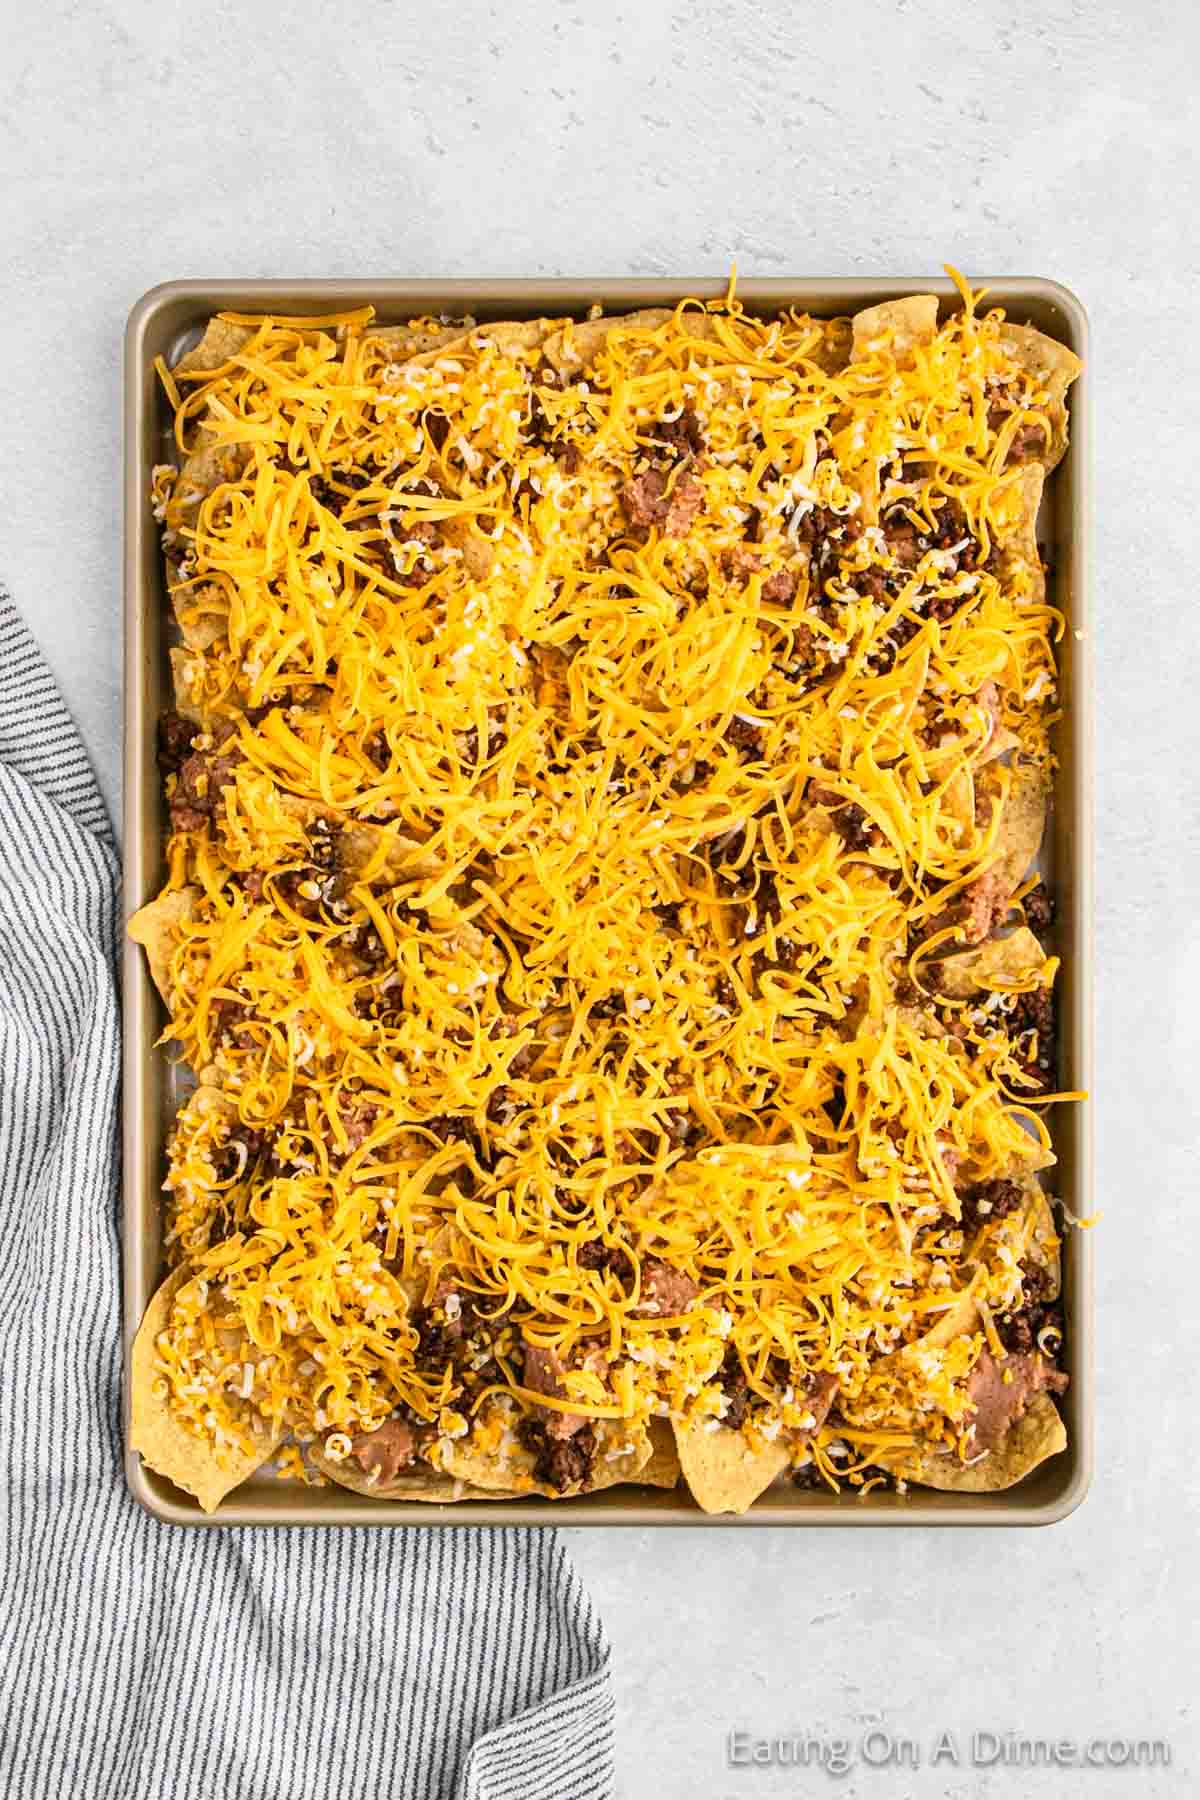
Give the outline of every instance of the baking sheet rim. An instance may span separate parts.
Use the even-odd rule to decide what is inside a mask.
[[[160,1145],[150,1102],[155,1073],[150,986],[141,956],[123,938],[123,1421],[126,1479],[135,1500],[161,1521],[173,1524],[351,1525],[456,1527],[483,1524],[763,1526],[1040,1525],[1062,1520],[1083,1501],[1092,1476],[1094,1402],[1092,1258],[1087,1233],[1071,1232],[1064,1247],[1070,1327],[1069,1449],[1032,1478],[1043,1488],[1063,1461],[1063,1479],[1042,1501],[1023,1498],[1020,1488],[992,1496],[930,1495],[776,1499],[734,1519],[701,1515],[683,1489],[649,1498],[646,1490],[611,1490],[603,1497],[429,1507],[403,1502],[372,1502],[346,1491],[298,1490],[293,1483],[233,1496],[209,1517],[128,1450],[128,1366],[133,1334],[151,1292],[145,1244],[158,1241]],[[168,346],[164,321],[178,313],[196,325],[216,310],[334,309],[373,300],[384,314],[582,312],[595,301],[611,308],[725,292],[724,278],[505,278],[398,280],[184,280],[161,283],[137,300],[124,337],[124,779],[125,917],[144,901],[161,852],[157,779],[148,755],[155,723],[145,692],[161,675],[150,660],[148,624],[160,591],[148,574],[160,556],[145,481],[156,452],[153,357]],[[1037,310],[1086,362],[1072,393],[1070,450],[1054,481],[1070,480],[1070,509],[1059,537],[1070,542],[1070,699],[1065,740],[1072,778],[1055,786],[1055,811],[1073,851],[1069,870],[1057,870],[1070,1008],[1060,1027],[1074,1085],[1088,1086],[1092,1067],[1092,699],[1090,593],[1090,433],[1087,311],[1069,287],[1045,278],[1007,277],[976,282],[1017,315]],[[946,278],[768,278],[739,279],[738,294],[750,304],[795,305],[816,312],[847,312],[913,291],[934,291],[952,305],[956,291]],[[1092,1142],[1090,1106],[1074,1109],[1072,1181],[1064,1197],[1077,1217],[1092,1211]]]

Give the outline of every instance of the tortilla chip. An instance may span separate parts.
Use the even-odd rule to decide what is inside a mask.
[[[132,915],[126,927],[129,938],[144,947],[151,976],[162,999],[169,1007],[170,964],[178,944],[180,925],[193,915],[201,890],[194,886],[187,886],[161,895]]]
[[[911,352],[915,346],[931,342],[937,332],[938,296],[930,294],[919,294],[892,301],[886,301],[858,313],[852,318],[854,360],[861,360],[882,350],[890,350],[898,364],[911,359]]]
[[[320,1449],[311,1448],[308,1455],[316,1468],[335,1484],[370,1498],[382,1500],[400,1500],[432,1504],[451,1504],[464,1500],[500,1501],[528,1497],[518,1492],[477,1488],[421,1464],[401,1472],[390,1482],[373,1481],[351,1457],[337,1462]]]
[[[193,1278],[189,1269],[177,1269],[157,1290],[147,1308],[133,1343],[130,1374],[130,1447],[141,1455],[144,1464],[196,1498],[204,1512],[214,1512],[223,1498],[272,1456],[282,1438],[282,1429],[251,1423],[257,1442],[253,1451],[229,1450],[219,1459],[215,1446],[183,1427],[171,1410],[167,1394],[158,1390],[165,1384],[156,1366],[156,1340],[167,1325],[176,1293]]]
[[[1028,1199],[1024,1215],[1024,1221],[1029,1235],[1026,1256],[1031,1254],[1046,1278],[1045,1299],[1056,1300],[1061,1292],[1061,1240],[1055,1224],[1050,1198],[1040,1184],[1030,1174],[1023,1174],[1019,1178],[1027,1191]]]
[[[561,327],[548,337],[544,347],[545,360],[563,377],[574,377],[591,368],[609,336],[615,331],[654,330],[668,322],[672,316],[672,308],[651,308],[613,317],[570,323]]]
[[[696,1418],[673,1425],[681,1472],[694,1499],[705,1513],[744,1513],[767,1487],[791,1464],[789,1447],[779,1440],[754,1447],[743,1430],[734,1430],[721,1425],[709,1430],[707,1421]]]
[[[999,876],[1006,891],[1012,894],[1028,873],[1041,846],[1045,830],[1048,808],[1048,787],[1044,773],[1029,764],[1014,763],[1002,766],[1010,777],[998,826],[995,854],[987,866],[988,872]],[[982,799],[988,804],[999,791],[1003,777],[1001,766],[993,765],[980,771],[977,788]]]
[[[414,368],[431,367],[444,357],[453,357],[457,352],[486,344],[494,344],[504,356],[515,357],[536,349],[551,338],[560,325],[559,320],[538,319],[517,321],[496,321],[456,330],[444,341],[432,348],[413,355],[397,359]]]
[[[386,841],[388,847],[377,878],[394,885],[407,881],[426,880],[437,874],[442,866],[420,841],[384,826],[363,822],[347,822],[341,830],[338,841],[340,865],[345,874],[356,877],[369,866]],[[313,805],[314,816],[323,810]]]
[[[680,1480],[682,1472],[674,1431],[666,1419],[650,1419],[647,1429],[651,1445],[651,1456],[638,1472],[635,1479],[638,1484],[673,1489]]]
[[[916,1341],[923,1347],[945,1348],[962,1336],[971,1336],[980,1324],[978,1308],[975,1302],[972,1288],[960,1295],[953,1305],[939,1317],[938,1322]]]
[[[1065,452],[1069,439],[1066,393],[1082,371],[1082,363],[1066,346],[1034,328],[1006,322],[1001,329],[1000,342],[1004,350],[1049,395],[1045,409],[1051,425],[1050,442],[1038,460],[1047,471],[1055,467]]]
[[[910,1481],[942,1491],[985,1493],[1002,1491],[1022,1480],[1045,1460],[1067,1448],[1067,1434],[1062,1419],[1048,1394],[1036,1394],[1021,1417],[1014,1422],[999,1445],[980,1460],[967,1464],[950,1455],[920,1455],[896,1466],[896,1473]]]
[[[507,1431],[498,1449],[483,1449],[469,1436],[443,1443],[440,1452],[441,1467],[446,1474],[493,1494],[535,1492],[554,1499],[595,1492],[622,1483],[639,1480],[652,1455],[652,1442],[645,1427],[620,1420],[595,1421],[597,1450],[588,1479],[561,1492],[536,1480],[533,1474],[535,1456],[525,1446],[510,1440],[513,1434]]]
[[[177,361],[172,367],[172,372],[176,377],[192,374],[209,374],[223,367],[246,345],[255,334],[256,328],[235,324],[215,315],[209,321],[200,342]]]
[[[444,326],[424,327],[410,323],[373,329],[364,335],[364,347],[368,345],[379,347],[389,365],[404,362],[415,356],[437,352],[448,344],[461,342],[468,327],[464,321]]]
[[[940,993],[953,998],[968,998],[976,994],[1026,980],[1032,972],[1040,973],[1046,962],[1046,952],[1032,931],[1022,924],[1006,936],[986,940],[977,948],[950,956],[935,965],[931,972]]]

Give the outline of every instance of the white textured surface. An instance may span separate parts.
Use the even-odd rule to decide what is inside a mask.
[[[572,1533],[615,1640],[626,1793],[672,1800],[834,1793],[852,1796],[1188,1795],[1197,1785],[1195,1462],[1196,1111],[1200,632],[1195,566],[1199,160],[1192,104],[1199,33],[1189,5],[1014,0],[997,10],[944,0],[825,6],[732,0],[637,6],[293,4],[285,8],[124,0],[106,6],[47,2],[11,15],[3,81],[4,427],[0,434],[0,573],[48,650],[114,803],[119,793],[119,335],[132,300],[159,279],[213,274],[717,273],[735,255],[744,273],[929,273],[947,256],[969,271],[1051,274],[1074,286],[1091,308],[1097,429],[1099,1161],[1100,1199],[1099,1477],[1081,1513],[1048,1532]],[[926,1752],[941,1726],[1073,1737],[1166,1735],[1176,1759],[1169,1773],[931,1769]],[[724,1768],[726,1730],[858,1732],[873,1719],[920,1742],[926,1763],[916,1774],[858,1768],[845,1778]]]

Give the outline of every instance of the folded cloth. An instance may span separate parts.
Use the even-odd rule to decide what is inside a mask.
[[[364,1800],[368,1797],[581,1800],[612,1795],[612,1703],[605,1636],[555,1533],[524,1529],[181,1529],[162,1526],[133,1501],[123,1481],[120,1394],[117,1119],[119,1028],[115,984],[119,866],[110,824],[77,733],[31,636],[0,593],[0,1510],[0,1790],[8,1800],[57,1796],[186,1800]]]

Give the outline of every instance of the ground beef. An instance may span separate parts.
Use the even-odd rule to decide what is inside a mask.
[[[739,545],[723,552],[721,558],[723,570],[727,578],[744,587],[752,575],[759,571],[761,563],[758,553],[747,545]]]
[[[853,802],[838,808],[832,815],[832,823],[849,852],[861,853],[879,844],[881,840],[881,833],[862,808]]]
[[[1016,1182],[1001,1178],[976,1183],[964,1190],[960,1197],[963,1230],[972,1234],[983,1225],[1001,1220],[1022,1208],[1025,1198],[1024,1191]]]
[[[235,734],[236,729],[230,721],[212,728],[212,746],[204,751],[193,750],[179,767],[174,790],[169,804],[171,827],[174,831],[200,831],[217,812],[224,788],[234,779],[236,768],[241,759],[241,751],[236,745],[225,755],[220,748]]]
[[[1054,1005],[1052,991],[1043,987],[1016,996],[1007,1024],[1009,1036],[1015,1041],[1024,1040],[1029,1053],[1020,1057],[1021,1067],[1028,1078],[1041,1091],[1049,1091],[1055,1084],[1056,1070]]]
[[[634,1271],[632,1260],[624,1249],[618,1246],[606,1245],[598,1237],[583,1242],[578,1251],[577,1260],[580,1267],[588,1270],[612,1272],[623,1285],[632,1281]]]
[[[367,1138],[379,1116],[380,1108],[374,1103],[356,1101],[352,1096],[343,1095],[339,1104],[339,1110],[348,1141],[348,1148],[351,1153],[360,1148]]]
[[[266,1134],[261,1130],[239,1125],[231,1129],[224,1143],[215,1153],[213,1159],[214,1173],[218,1181],[224,1183],[243,1176],[251,1170],[262,1155],[267,1143]],[[245,1157],[241,1154],[244,1149]]]
[[[672,1315],[685,1312],[698,1295],[700,1289],[692,1279],[666,1262],[654,1256],[643,1257],[641,1272],[641,1297],[638,1311],[656,1316]]]
[[[652,468],[630,478],[621,491],[621,499],[630,525],[637,531],[659,526],[667,536],[684,536],[689,530],[702,503],[704,491],[695,476],[682,475],[668,493],[668,479],[660,469]]]
[[[1023,907],[1028,925],[1036,934],[1048,930],[1053,923],[1055,914],[1054,903],[1044,881],[1039,881],[1036,885],[1024,898]]]
[[[769,604],[789,604],[795,596],[797,584],[796,576],[788,568],[775,571],[765,579],[762,589],[762,599]]]
[[[883,523],[883,534],[888,550],[903,569],[915,567],[924,548],[925,540],[919,537],[917,529],[913,522],[902,515],[895,515]]]
[[[534,1418],[526,1418],[521,1423],[519,1434],[523,1443],[535,1454],[534,1478],[560,1494],[587,1481],[591,1471],[597,1448],[595,1432],[591,1424],[586,1422],[570,1439],[555,1438],[549,1435],[543,1422]]]
[[[660,420],[654,424],[650,433],[656,444],[666,444],[677,460],[701,456],[706,448],[706,440],[701,422],[692,408],[685,407],[677,418],[670,420]]]
[[[421,1307],[412,1312],[410,1321],[418,1336],[418,1343],[413,1354],[414,1366],[421,1372],[439,1376],[453,1360],[462,1338],[461,1322],[434,1319],[432,1308]]]
[[[1016,1354],[1029,1354],[1038,1348],[1038,1338],[1048,1327],[1056,1331],[1060,1344],[1065,1330],[1061,1307],[1051,1302],[1052,1279],[1047,1271],[1027,1262],[1021,1265],[1022,1293],[1020,1306],[994,1316],[997,1332],[1005,1349]]]
[[[744,1422],[750,1409],[751,1397],[748,1381],[737,1350],[733,1344],[729,1344],[725,1352],[718,1379],[728,1404],[721,1423],[731,1429],[740,1429]]]
[[[197,734],[196,726],[176,712],[168,711],[159,716],[157,731],[157,758],[160,769],[166,774],[178,773],[191,754],[194,740]]]
[[[726,730],[724,736],[726,742],[740,750],[744,749],[757,754],[761,752],[762,744],[762,730],[748,721],[735,715]]]

